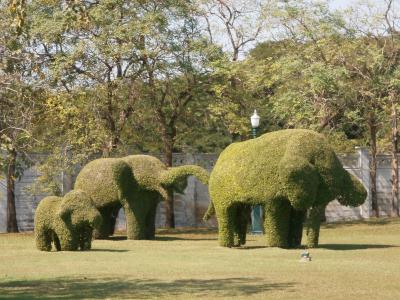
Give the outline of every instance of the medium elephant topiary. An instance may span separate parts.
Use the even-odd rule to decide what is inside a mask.
[[[308,234],[308,245],[312,247],[317,245],[322,212],[330,201],[338,199],[341,204],[346,205],[357,206],[363,203],[366,197],[366,191],[362,184],[345,170],[323,136],[310,130],[290,129],[265,134],[255,139],[230,145],[222,152],[210,176],[209,185],[210,194],[212,201],[208,215],[215,209],[219,227],[219,241],[222,246],[232,247],[244,244],[246,236],[248,220],[248,212],[251,206],[259,204],[264,207],[264,226],[268,245],[285,248],[300,246],[303,227],[307,209],[311,209],[306,223]]]
[[[101,222],[101,215],[88,195],[84,192],[80,190],[73,190],[62,197],[50,196],[43,199],[39,204],[36,210],[35,215],[34,225],[36,244],[37,248],[42,251],[51,251],[53,242],[57,251],[64,250],[64,251],[87,250],[91,249],[91,244],[93,229],[97,227]]]
[[[113,233],[117,214],[122,206],[126,215],[127,233],[128,239],[155,239],[155,219],[157,206],[160,201],[168,198],[168,191],[182,192],[186,186],[188,176],[193,175],[207,185],[209,175],[204,169],[198,166],[190,165],[168,168],[157,158],[147,155],[132,155],[121,158],[107,158],[94,160],[86,165],[79,174],[75,183],[75,187],[84,190],[91,196],[102,215],[104,221],[97,234],[96,238],[105,238]]]

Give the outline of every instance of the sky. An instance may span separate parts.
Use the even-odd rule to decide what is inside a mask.
[[[386,7],[385,2],[389,0],[314,0],[316,1],[320,1],[322,2],[329,1],[330,7],[332,10],[341,9],[345,9],[354,6],[359,3],[367,3],[371,4],[371,7],[374,7],[373,11],[380,14],[384,12]],[[224,32],[224,28],[221,25],[218,19],[214,19],[216,25],[217,31],[214,31],[215,36],[219,36],[215,40],[220,43],[227,51],[231,48],[229,40]],[[248,44],[240,53],[239,59],[243,59],[246,55],[247,51],[254,47],[257,42],[253,42]],[[396,6],[396,11],[400,11],[400,0],[394,0],[393,7]],[[268,38],[263,37],[259,36],[258,42]],[[218,35],[218,30],[222,31],[222,35]],[[247,1],[245,0],[237,0],[240,2]],[[250,27],[249,31],[251,32],[252,30]],[[397,18],[400,19],[400,14]],[[362,7],[366,7],[363,4]],[[213,19],[211,19],[213,24]],[[253,0],[251,1],[257,1]]]
[[[342,8],[346,8],[349,4],[350,6],[353,1],[353,3],[356,1],[348,0],[333,0],[331,3],[331,8],[335,9]]]
[[[345,8],[360,1],[356,0],[331,0],[331,5],[330,3],[331,8],[336,9]],[[375,4],[376,3],[382,3],[382,5],[386,2],[383,0],[369,0],[370,2]]]

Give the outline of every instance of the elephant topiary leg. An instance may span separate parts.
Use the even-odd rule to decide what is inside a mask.
[[[52,235],[51,231],[43,228],[39,228],[35,230],[36,242],[36,248],[42,251],[51,251],[52,247],[52,243],[51,245],[52,239]]]
[[[288,235],[289,237],[289,226],[290,218],[291,206],[288,200],[284,199],[276,199],[266,204],[264,210],[265,214],[264,221],[264,228],[266,236],[267,241],[267,245],[271,247],[275,247],[288,248],[289,246]]]
[[[92,238],[93,230],[89,227],[85,227],[80,230],[79,245],[80,250],[90,250],[91,248]]]
[[[114,233],[115,225],[119,210],[120,210],[121,206],[119,203],[118,205],[108,206],[100,208],[99,207],[99,211],[102,217],[102,222],[100,226],[95,232],[94,237],[97,239],[105,239]]]
[[[146,217],[145,224],[146,224],[145,227],[146,232],[145,237],[147,239],[155,239],[155,221],[157,208],[158,200],[149,210]]]
[[[52,239],[54,243],[54,245],[57,251],[61,251],[61,246],[60,241],[56,233],[54,231],[52,234]]]
[[[232,207],[217,208],[216,206],[216,214],[218,223],[219,237],[219,242],[220,246],[227,247],[233,247],[234,245],[234,230],[235,210],[234,206],[230,206]]]
[[[303,231],[303,224],[305,219],[306,213],[306,211],[301,211],[291,208],[290,220],[290,224],[288,240],[290,249],[291,248],[297,248],[301,246],[301,243]]]
[[[127,238],[130,239],[137,240],[141,240],[146,238],[146,233],[145,218],[143,215],[143,211],[134,211],[129,205],[125,205],[127,206],[124,206],[124,210],[126,218]]]
[[[318,246],[320,227],[321,221],[323,220],[325,212],[325,206],[315,206],[310,209],[308,217],[306,221],[307,237],[307,245],[309,248],[313,248]]]
[[[55,234],[54,235],[58,237],[62,252],[63,251],[75,251],[78,249],[79,243],[79,236],[78,231],[77,233],[75,229],[71,230],[71,228],[64,228],[60,226],[60,227],[55,230]]]
[[[236,210],[234,214],[235,218],[233,222],[234,224],[234,233],[235,231],[234,240],[234,245],[236,246],[240,246],[245,244],[246,242],[246,237],[248,226],[251,210],[251,206],[243,204],[238,204],[240,205],[236,205],[235,210]]]

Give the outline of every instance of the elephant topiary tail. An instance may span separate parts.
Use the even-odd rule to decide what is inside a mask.
[[[210,203],[206,212],[203,217],[203,221],[207,221],[208,220],[214,215],[215,215],[215,208],[213,203],[210,199]]]

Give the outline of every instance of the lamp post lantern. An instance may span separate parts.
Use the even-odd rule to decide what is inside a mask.
[[[253,138],[256,138],[257,134],[257,128],[259,127],[260,119],[259,115],[258,115],[256,110],[254,110],[254,112],[250,119],[251,121],[252,130],[252,134]]]
[[[252,207],[251,218],[251,230],[253,234],[261,234],[263,233],[262,214],[262,209],[261,205],[257,205]],[[257,128],[259,127],[260,121],[260,116],[258,115],[256,110],[254,110],[254,112],[250,119],[252,128],[252,137],[255,138],[257,137]]]

